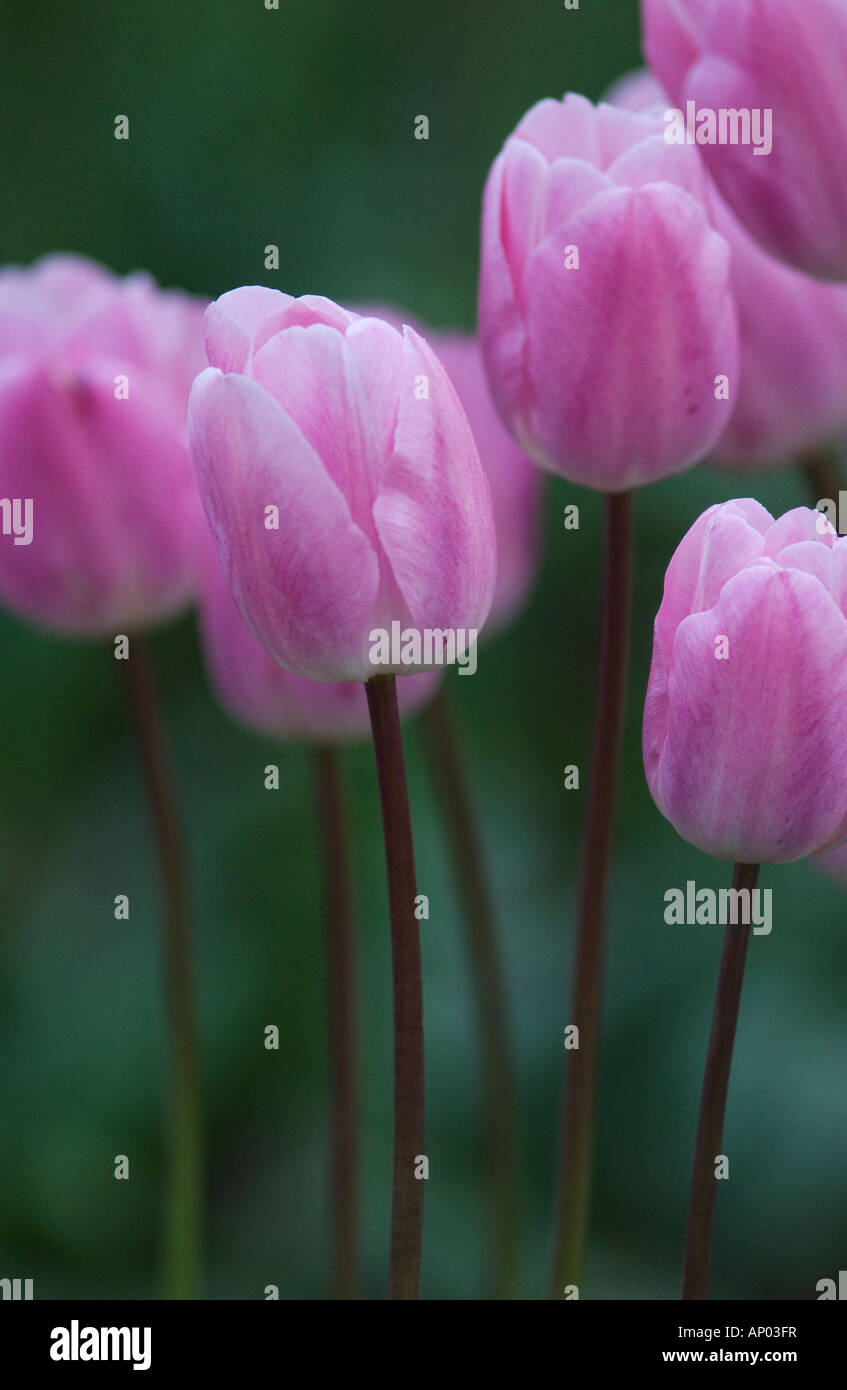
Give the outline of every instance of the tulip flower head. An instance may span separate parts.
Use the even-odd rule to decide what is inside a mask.
[[[427,634],[449,631],[461,637],[481,629],[490,607],[496,577],[496,546],[490,494],[467,419],[447,375],[431,348],[414,330],[355,315],[320,297],[295,298],[263,287],[245,287],[224,295],[207,309],[204,326],[210,367],[195,381],[190,400],[189,432],[203,503],[234,598],[248,628],[283,667],[314,680],[365,680],[382,673],[409,674],[439,661],[378,660],[382,649],[374,634],[418,634],[417,654],[424,653]]]
[[[194,543],[199,503],[186,437],[186,411],[191,380],[202,367],[201,304],[182,294],[160,292],[146,275],[134,275],[122,280],[81,257],[50,256],[29,269],[10,268],[0,272],[0,497],[29,513],[29,535],[0,534],[0,597],[12,610],[33,621],[71,634],[96,636],[143,627],[172,615],[192,597],[195,585]]]
[[[749,233],[770,252],[810,275],[837,280],[847,280],[847,117],[844,100],[844,74],[847,69],[847,6],[843,0],[643,0],[646,58],[679,112],[684,111],[704,156],[719,189]],[[771,147],[753,142],[754,125],[772,125]],[[727,139],[720,142],[720,113],[724,113]]]
[[[479,305],[480,334],[488,379],[499,413],[516,440],[537,463],[574,481],[608,492],[624,491],[679,471],[695,463],[711,449],[727,423],[738,358],[736,313],[729,286],[729,246],[710,225],[702,203],[705,184],[696,151],[667,145],[661,120],[601,104],[598,108],[573,93],[561,102],[542,100],[524,117],[491,168],[484,197]]]
[[[655,622],[653,657],[644,711],[643,748],[646,778],[656,805],[684,838],[714,856],[743,863],[789,862],[840,844],[847,836],[847,546],[820,512],[799,507],[776,520],[756,501],[746,498],[712,507],[697,520],[678,546],[666,573],[663,600]]]

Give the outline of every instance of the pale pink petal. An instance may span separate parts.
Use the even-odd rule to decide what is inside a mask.
[[[345,498],[293,420],[258,383],[209,368],[195,381],[190,400],[189,431],[201,496],[236,603],[255,636],[290,669],[319,680],[367,679],[370,674],[368,638],[379,584],[379,565],[373,548],[353,520]],[[266,507],[278,508],[279,529],[268,529]]]
[[[225,372],[239,372],[248,370],[256,338],[262,335],[257,347],[271,335],[285,325],[288,309],[294,302],[291,296],[262,286],[245,286],[226,293],[209,305],[204,318],[204,334],[209,364]]]
[[[488,486],[466,416],[446,372],[427,343],[408,327],[404,331],[404,379],[406,386],[401,396],[394,453],[382,480],[373,513],[378,533],[400,591],[414,622],[420,627],[481,629],[491,605],[496,578],[496,540]],[[429,399],[417,399],[413,383],[423,374],[429,381]]]

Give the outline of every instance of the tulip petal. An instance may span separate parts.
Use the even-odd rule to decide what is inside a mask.
[[[569,92],[561,102],[549,98],[541,100],[525,114],[514,133],[516,139],[528,142],[543,156],[547,163],[552,163],[566,149],[571,157],[596,166],[600,161],[600,147],[594,108],[589,100],[580,94]]]
[[[806,541],[812,541],[832,548],[836,538],[836,533],[823,524],[826,520],[824,514],[805,507],[799,507],[790,510],[775,520],[764,535],[764,554],[777,559],[787,546]]]
[[[143,626],[174,613],[188,600],[194,579],[186,537],[195,534],[198,507],[190,459],[173,426],[173,405],[167,385],[136,369],[129,399],[116,399],[114,382],[122,364],[106,359],[60,372],[39,366],[27,369],[6,365],[0,375],[0,438],[8,443],[0,452],[0,496],[33,500],[33,535],[30,545],[0,544],[0,592],[11,607],[54,629],[93,635]]]
[[[28,354],[31,362],[35,355],[43,356],[67,331],[69,326],[84,320],[91,309],[104,302],[114,302],[121,284],[100,266],[81,257],[66,255],[44,257],[29,269],[9,265],[0,271],[0,356]]]
[[[392,453],[404,362],[397,330],[376,319],[361,319],[351,326],[347,336],[323,324],[287,329],[271,338],[253,358],[253,377],[273,396],[296,423],[346,499],[354,521],[373,544],[374,540],[373,506],[379,487],[380,475]]]
[[[484,191],[482,223],[482,248],[479,291],[479,331],[488,381],[497,410],[508,428],[522,410],[524,387],[523,383],[526,333],[518,307],[517,292],[503,242],[503,188],[505,179],[506,157],[504,152],[496,160],[489,174]]]
[[[668,183],[682,189],[701,202],[705,199],[707,183],[700,158],[692,147],[668,144],[663,133],[656,133],[625,150],[608,168],[608,179],[622,187],[640,188],[659,183]]]
[[[541,509],[544,475],[525,455],[506,432],[494,409],[485,378],[479,346],[474,338],[459,334],[439,334],[431,343],[456,389],[471,426],[490,489],[497,540],[497,575],[495,592],[486,627],[487,635],[507,622],[524,602],[540,559]]]
[[[787,546],[779,552],[776,558],[778,565],[784,569],[796,569],[817,579],[826,590],[835,598],[835,568],[833,552],[828,546],[817,541],[802,541]]]
[[[526,273],[527,316],[533,327],[526,354],[530,394],[526,447],[540,463],[591,487],[601,477],[605,491],[621,491],[686,468],[707,453],[729,422],[730,402],[717,398],[716,383],[720,375],[734,382],[738,356],[737,327],[728,282],[729,247],[710,227],[701,206],[680,189],[664,184],[636,190],[616,190],[594,200],[568,227],[569,240],[580,246],[579,270],[564,268],[559,237],[549,238],[534,251]],[[562,377],[562,341],[567,341],[567,380]]]
[[[659,82],[648,68],[638,68],[627,73],[615,81],[607,91],[604,98],[606,103],[631,111],[647,115],[664,122],[664,118],[669,106],[667,95]]]
[[[709,197],[716,228],[727,238],[732,249],[732,281],[739,312],[741,344],[740,386],[729,425],[717,446],[714,461],[720,466],[770,469],[788,462],[845,426],[847,416],[847,287],[818,282],[776,260],[750,238],[713,187]]]
[[[412,619],[419,628],[481,628],[490,609],[496,576],[496,544],[488,485],[467,419],[450,380],[430,346],[408,326],[404,330],[404,389],[401,394],[394,452],[383,478],[373,512],[377,531]],[[423,374],[429,381],[429,399],[417,399],[412,383]]]
[[[847,11],[842,0],[815,0],[814,6],[792,0],[644,0],[646,48],[650,64],[680,109],[690,101],[698,111],[772,114],[772,142],[761,129],[757,147],[745,131],[741,139],[727,135],[701,147],[709,171],[748,231],[772,254],[821,279],[843,281],[847,276],[847,194],[843,153],[847,147],[847,118],[843,98],[843,77],[847,64]]]
[[[352,518],[344,497],[296,424],[272,396],[253,380],[208,369],[195,381],[189,404],[189,433],[203,502],[237,606],[256,637],[290,669],[316,680],[366,679],[373,672],[368,659],[368,639],[379,582],[379,566],[372,547]],[[279,529],[267,529],[265,507],[278,507]]]
[[[204,319],[204,334],[209,364],[225,372],[241,372],[248,369],[254,346],[254,337],[261,331],[261,342],[285,325],[287,312],[293,301],[292,297],[279,291],[261,286],[244,286],[225,293],[207,307]]]
[[[641,0],[643,17],[644,51],[646,59],[668,93],[676,101],[680,100],[684,76],[697,60],[700,50],[697,23],[685,0]]]
[[[600,156],[600,166],[617,182],[625,184],[627,180],[615,178],[613,171],[621,161],[626,159],[645,145],[652,147],[659,141],[668,151],[671,147],[666,144],[664,137],[664,124],[653,115],[648,115],[602,102],[596,107],[596,119]],[[657,147],[653,158],[660,163],[665,158]]]
[[[519,139],[510,142],[504,153],[504,178],[501,208],[501,243],[508,263],[518,305],[523,302],[522,284],[523,268],[529,251],[544,227],[549,171],[548,164],[533,146]]]
[[[558,231],[564,233],[576,214],[589,205],[594,198],[611,190],[610,179],[594,167],[580,161],[568,158],[557,160],[550,169],[548,177],[546,205],[541,232],[545,236]],[[562,254],[566,237],[562,235]],[[542,240],[540,235],[535,241]]]
[[[710,609],[717,603],[724,584],[747,565],[763,554],[763,528],[772,524],[772,517],[758,504],[749,499],[750,506],[762,513],[759,529],[754,525],[736,501],[713,506],[700,516],[677,547],[666,572],[663,601],[656,619],[656,636],[662,646],[664,658],[669,663],[677,628],[688,615]]]

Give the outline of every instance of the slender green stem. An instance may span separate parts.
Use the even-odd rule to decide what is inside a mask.
[[[351,883],[343,791],[338,750],[328,745],[314,749],[314,774],[324,870],[332,1112],[331,1166],[332,1256],[332,1297],[338,1301],[357,1298],[356,1255],[357,1231],[357,1180],[358,1176],[356,1126],[358,1110],[355,1005],[355,961]]]
[[[578,1046],[570,1050],[567,1078],[563,1094],[552,1298],[561,1298],[568,1286],[580,1284],[590,1208],[597,1059],[602,1006],[606,895],[619,776],[628,663],[632,580],[632,494],[610,494],[606,499],[606,521],[603,607],[600,657],[589,791],[581,861],[575,962],[569,1023],[576,1026]]]
[[[411,823],[402,742],[394,675],[380,675],[366,682],[380,793],[388,877],[394,1008],[394,1132],[389,1297],[395,1300],[412,1300],[418,1298],[422,1239],[424,1182],[415,1172],[418,1159],[424,1156],[424,1065],[422,988],[419,927],[415,913],[416,881]]]
[[[703,1083],[696,1139],[687,1228],[683,1288],[683,1300],[706,1300],[709,1296],[709,1274],[716,1194],[715,1162],[721,1148],[730,1071],[741,996],[752,914],[741,909],[737,914],[741,920],[727,925],[717,987]],[[735,864],[732,887],[736,890],[749,890],[751,897],[758,879],[760,865]]]
[[[130,717],[149,800],[156,839],[165,903],[163,959],[170,1033],[170,1183],[166,1241],[165,1297],[175,1300],[193,1299],[197,1294],[201,1213],[201,1156],[197,1038],[192,983],[187,862],[162,723],[145,643],[137,634],[131,638],[129,659],[119,663],[125,677]]]
[[[479,1041],[483,1078],[492,1228],[491,1292],[495,1299],[510,1299],[514,1291],[517,1225],[515,1207],[516,1163],[513,1073],[505,990],[499,955],[493,906],[470,796],[446,691],[443,684],[424,712],[424,724],[457,884],[463,901],[463,916],[477,1008]]]

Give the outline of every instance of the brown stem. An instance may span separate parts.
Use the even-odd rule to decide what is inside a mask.
[[[196,1027],[193,1001],[187,863],[171,770],[146,645],[139,635],[131,637],[129,659],[119,662],[125,679],[130,717],[152,813],[165,900],[164,967],[170,1026],[171,1076],[171,1172],[166,1257],[166,1297],[177,1300],[196,1298],[200,1231],[201,1177],[199,1094]]]
[[[356,1299],[357,1175],[356,1119],[358,1111],[355,1006],[355,973],[352,898],[342,782],[338,750],[328,745],[313,750],[314,775],[324,870],[332,1110],[331,1177],[332,1243],[332,1297],[337,1300]]]
[[[463,902],[463,917],[477,1007],[479,1042],[483,1074],[492,1222],[493,1251],[491,1285],[493,1298],[506,1300],[513,1296],[516,1253],[514,1095],[508,1015],[495,926],[495,916],[467,782],[446,691],[443,685],[425,710],[424,722],[456,879]]]
[[[423,1177],[415,1177],[418,1160],[424,1158],[424,1064],[422,987],[419,929],[415,911],[416,885],[412,832],[394,675],[380,675],[366,682],[380,793],[388,877],[394,1008],[394,1137],[389,1298],[396,1300],[417,1299],[419,1290],[423,1213]]]
[[[752,914],[752,901],[745,922],[743,910],[739,911],[740,922],[727,924],[717,986],[702,1092],[696,1139],[687,1228],[683,1289],[683,1300],[706,1300],[709,1296],[709,1273],[716,1194],[715,1160],[721,1149],[730,1071],[740,1003]],[[735,864],[732,887],[736,890],[749,890],[751,897],[759,876],[760,865]]]
[[[571,1050],[562,1107],[561,1142],[552,1298],[561,1298],[567,1286],[580,1284],[590,1204],[598,1043],[602,1010],[606,894],[619,777],[628,664],[632,579],[632,516],[631,493],[607,496],[602,630],[590,780],[581,864],[575,965],[569,1023],[577,1027],[578,1046]]]

